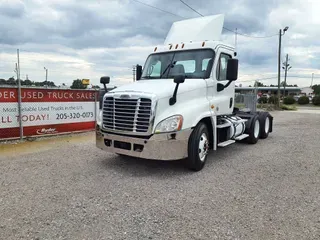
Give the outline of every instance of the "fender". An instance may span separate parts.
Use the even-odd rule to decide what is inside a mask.
[[[215,113],[213,111],[209,111],[202,114],[198,117],[196,119],[193,123],[192,128],[193,129],[198,123],[204,119],[209,118],[210,118],[210,121],[212,128],[213,131],[208,133],[213,135],[210,136],[213,141],[213,150],[216,151],[217,149],[217,130],[216,125],[217,119]]]

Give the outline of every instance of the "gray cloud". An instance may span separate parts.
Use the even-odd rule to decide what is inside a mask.
[[[32,60],[38,62],[30,63],[29,69],[34,68],[35,74],[43,75],[42,70],[36,70],[45,64],[50,65],[53,75],[56,68],[65,68],[69,66],[63,59],[71,56],[75,62],[67,71],[75,71],[67,74],[76,76],[79,72],[75,66],[89,66],[86,74],[108,74],[118,76],[126,76],[131,74],[130,66],[137,63],[142,64],[148,53],[156,45],[162,44],[173,21],[181,20],[185,18],[198,17],[196,13],[192,11],[179,1],[165,0],[139,0],[146,3],[173,13],[182,17],[171,15],[138,3],[132,0],[86,0],[48,0],[44,1],[28,0],[24,1],[12,0],[3,0],[0,4],[0,46],[3,53],[11,53],[14,59],[15,49],[19,47],[23,50],[31,51],[61,57],[61,63],[51,62],[49,58]],[[318,60],[320,55],[318,39],[320,35],[318,28],[320,21],[317,17],[301,19],[320,7],[315,0],[313,6],[307,6],[297,0],[292,0],[285,2],[278,0],[227,0],[223,1],[217,0],[183,0],[204,15],[225,13],[225,27],[233,30],[237,28],[239,33],[263,36],[277,33],[280,28],[289,25],[290,29],[283,39],[283,54],[290,52],[292,64],[301,68],[319,68]],[[246,72],[255,72],[260,73],[267,70],[275,71],[277,62],[277,37],[269,39],[255,39],[238,36],[238,47],[239,59]],[[234,34],[224,30],[222,39],[234,44]],[[77,59],[84,60],[80,64]],[[60,76],[57,69],[56,77]]]
[[[5,16],[12,18],[18,18],[22,17],[25,13],[25,6],[22,1],[18,0],[4,0],[0,2],[0,15]]]

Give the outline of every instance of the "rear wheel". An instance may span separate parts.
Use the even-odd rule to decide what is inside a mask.
[[[247,138],[247,142],[250,144],[254,144],[258,142],[260,135],[260,120],[258,115],[255,115],[252,120],[251,123],[251,124],[248,130],[249,137]]]
[[[262,139],[266,139],[268,137],[271,127],[271,115],[267,112],[262,112],[259,114],[260,122],[260,138]]]
[[[194,171],[198,171],[202,169],[204,166],[206,162],[210,144],[209,143],[209,134],[207,126],[202,122],[200,122],[195,128],[192,133],[189,139],[188,148],[188,158],[186,159],[188,168]]]

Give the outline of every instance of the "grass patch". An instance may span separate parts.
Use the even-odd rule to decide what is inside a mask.
[[[257,104],[257,109],[261,109],[265,111],[272,111],[276,110],[276,106],[274,104],[266,103],[260,103],[262,104]]]
[[[235,103],[235,107],[241,109],[245,108],[245,104]]]
[[[295,111],[297,110],[297,107],[294,105],[288,105],[282,104],[281,107],[282,110]]]

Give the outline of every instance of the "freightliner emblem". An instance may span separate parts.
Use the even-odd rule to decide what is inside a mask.
[[[128,94],[123,94],[119,96],[121,97],[120,98],[126,99],[130,98],[130,95]]]

